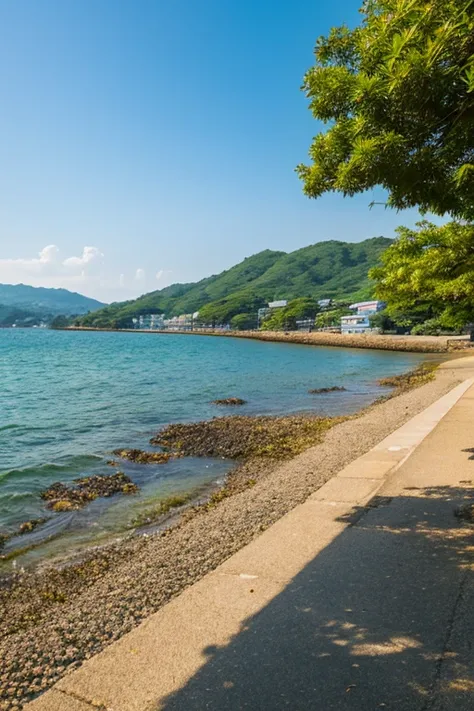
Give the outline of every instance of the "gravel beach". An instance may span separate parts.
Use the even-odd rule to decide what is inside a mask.
[[[21,709],[24,704],[52,685],[65,674],[127,632],[191,584],[213,569],[306,498],[351,461],[363,454],[391,432],[447,392],[459,382],[461,375],[446,364],[430,382],[371,407],[359,415],[340,422],[324,433],[322,442],[287,461],[257,460],[243,465],[231,476],[226,494],[214,497],[211,503],[188,511],[170,529],[145,536],[134,536],[87,554],[79,560],[61,568],[45,567],[37,572],[19,572],[0,581],[0,710]]]

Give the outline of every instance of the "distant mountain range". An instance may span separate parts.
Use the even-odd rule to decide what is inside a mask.
[[[250,257],[228,270],[195,283],[174,284],[163,289],[149,293],[135,300],[111,304],[80,319],[81,325],[102,328],[126,328],[132,326],[132,319],[142,314],[161,313],[171,316],[200,311],[200,319],[206,322],[227,323],[234,316],[255,311],[269,301],[302,297],[345,299],[361,299],[373,297],[373,286],[368,277],[368,270],[377,264],[381,255],[393,241],[387,238],[377,237],[357,243],[347,243],[339,241],[324,241],[289,253],[267,250]]]
[[[35,325],[43,321],[49,321],[57,315],[82,315],[101,308],[105,305],[97,300],[64,289],[59,289],[39,287],[34,287],[22,284],[14,285],[0,284],[0,326],[9,326],[15,323],[19,325]]]

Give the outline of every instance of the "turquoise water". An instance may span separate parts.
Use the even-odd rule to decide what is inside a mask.
[[[22,521],[47,515],[52,518],[32,534],[12,540],[5,548],[38,544],[33,556],[56,554],[63,549],[89,543],[125,530],[136,513],[158,498],[181,490],[200,490],[222,479],[231,463],[221,460],[178,459],[163,465],[125,465],[121,468],[142,487],[139,496],[97,500],[81,511],[54,515],[44,509],[39,493],[55,481],[67,482],[81,476],[114,471],[105,462],[115,447],[149,447],[148,440],[161,426],[171,422],[205,419],[230,412],[209,403],[216,398],[238,396],[249,402],[237,412],[244,414],[278,414],[310,410],[329,415],[354,412],[381,395],[376,378],[405,371],[425,358],[414,354],[313,347],[238,339],[154,334],[69,332],[0,329],[0,532],[14,530]],[[308,395],[308,388],[343,385],[348,391],[318,396]]]

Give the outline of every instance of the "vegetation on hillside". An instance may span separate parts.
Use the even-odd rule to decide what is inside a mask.
[[[27,309],[8,305],[0,304],[0,328],[10,327],[14,325],[29,326],[39,325],[45,318],[52,318],[52,314],[40,314],[37,312]]]
[[[101,302],[67,290],[27,286],[22,284],[16,285],[0,284],[0,328],[15,326],[24,327],[38,326],[44,323],[49,324],[56,321],[56,327],[63,327],[69,324],[71,315],[82,315],[93,309],[97,310],[103,306]]]
[[[39,316],[53,314],[76,315],[96,310],[104,306],[102,302],[65,289],[55,288],[34,287],[22,284],[15,285],[5,284],[0,284],[0,304],[6,307],[13,307],[26,310]]]
[[[135,300],[124,302],[115,303],[80,320],[81,325],[103,328],[109,327],[116,328],[124,328],[131,327],[133,318],[142,314],[164,313],[168,316],[177,316],[184,313],[193,313],[205,304],[219,299],[252,282],[262,274],[277,260],[285,253],[266,250],[244,260],[232,268],[221,273],[204,279],[196,283],[174,284],[159,290],[144,295]],[[245,311],[245,309],[235,310],[236,314]]]
[[[246,259],[231,269],[193,284],[176,284],[159,291],[152,292],[134,301],[114,304],[82,318],[79,323],[86,326],[123,328],[131,327],[133,317],[149,313],[164,313],[168,316],[199,311],[199,321],[211,324],[231,323],[236,328],[256,328],[256,311],[273,299],[293,300],[303,297],[315,300],[325,298],[368,298],[372,296],[374,286],[368,276],[369,269],[379,263],[380,256],[391,243],[388,238],[378,237],[358,243],[347,243],[336,241],[321,242],[290,253],[274,252],[267,250]]]
[[[320,310],[317,302],[314,298],[308,297],[302,297],[290,301],[286,307],[274,310],[262,324],[262,328],[270,330],[293,330],[297,328],[297,320],[314,319],[316,315]]]

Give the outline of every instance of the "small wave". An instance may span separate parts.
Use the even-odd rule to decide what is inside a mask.
[[[21,427],[21,425],[12,423],[4,426],[0,426],[0,432],[6,431],[8,430],[17,429]]]
[[[14,492],[0,492],[0,503],[5,501],[8,502],[18,501],[24,499],[28,499],[34,495],[29,491],[16,491]]]
[[[85,468],[104,460],[100,455],[79,455],[71,458],[70,457],[64,458],[64,461],[60,463],[47,463],[43,464],[11,469],[0,472],[0,482],[2,483],[12,478],[32,478],[36,477],[45,478],[61,474],[76,473],[80,473]]]

